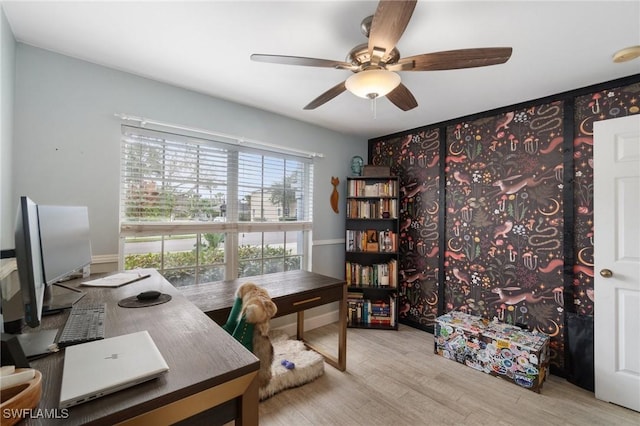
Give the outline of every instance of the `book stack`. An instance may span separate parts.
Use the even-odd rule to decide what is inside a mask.
[[[390,298],[387,300],[372,300],[364,299],[362,293],[348,293],[348,324],[352,326],[370,326],[395,327],[395,298]]]
[[[369,324],[371,325],[394,326],[395,319],[393,313],[392,304],[394,303],[394,299],[389,299],[391,300],[387,302],[379,300],[380,301],[371,301],[369,305]]]

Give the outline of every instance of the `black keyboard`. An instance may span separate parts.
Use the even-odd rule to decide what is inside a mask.
[[[74,304],[71,309],[69,316],[57,343],[59,348],[88,342],[97,340],[104,339],[105,333],[106,303],[98,303],[96,304]]]

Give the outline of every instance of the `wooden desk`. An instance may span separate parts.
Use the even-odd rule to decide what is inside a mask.
[[[339,313],[340,323],[338,341],[338,358],[332,356],[314,346],[309,342],[305,341],[307,346],[323,355],[327,363],[342,371],[346,371],[346,346],[347,318],[346,281],[302,270],[295,270],[284,272],[248,277],[232,280],[205,283],[180,287],[180,291],[194,304],[221,326],[225,323],[232,307],[238,287],[245,282],[252,282],[266,289],[278,308],[277,317],[297,313],[297,338],[304,341],[304,311],[307,309],[333,302],[339,302]]]
[[[173,424],[215,407],[228,409],[231,401],[231,418],[218,418],[213,412],[207,424],[222,424],[236,418],[236,425],[258,425],[258,396],[257,375],[259,360],[231,336],[214,323],[169,283],[156,270],[148,270],[152,277],[114,289],[81,287],[88,293],[79,303],[96,301],[107,303],[106,338],[147,329],[171,369],[162,377],[68,409],[68,418],[55,420],[41,418],[28,420],[27,424],[115,424],[148,425]],[[50,410],[58,407],[64,355],[63,351],[32,362],[31,366],[41,371],[43,376],[43,394],[38,408]],[[140,308],[123,308],[116,305],[119,300],[152,288],[172,295],[172,300],[163,304]],[[44,318],[42,329],[61,328],[68,316],[67,312]],[[67,284],[74,286],[80,285],[78,280]]]

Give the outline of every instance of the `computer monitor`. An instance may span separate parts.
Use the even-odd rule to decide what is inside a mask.
[[[46,284],[43,272],[37,204],[25,196],[21,196],[18,209],[15,228],[15,252],[24,309],[24,319],[26,324],[35,328],[40,324],[43,308],[43,303]]]
[[[38,205],[38,210],[44,279],[48,286],[54,285],[71,277],[78,272],[82,272],[91,264],[91,247],[88,208],[84,206]],[[62,293],[45,292],[44,305],[45,311],[64,309],[71,306],[77,300],[79,295],[69,291]]]
[[[30,327],[37,327],[40,323],[43,313],[58,312],[70,307],[86,293],[58,284],[59,280],[84,268],[91,260],[91,253],[89,236],[88,211],[86,207],[70,206],[50,206],[38,205],[26,196],[20,197],[15,229],[15,251],[24,311],[24,321]],[[19,334],[19,340],[27,357],[47,353],[49,347],[54,341],[57,330],[47,330],[36,333]],[[52,285],[59,285],[67,289],[62,292],[52,292]]]

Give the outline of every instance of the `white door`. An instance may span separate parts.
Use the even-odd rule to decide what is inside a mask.
[[[640,412],[640,115],[594,122],[594,250],[595,308],[594,317],[595,397],[599,398]]]

